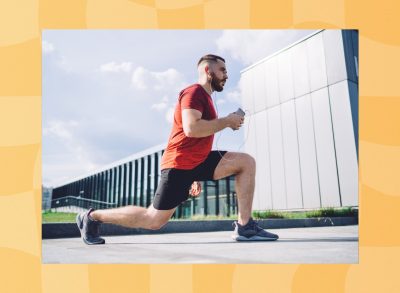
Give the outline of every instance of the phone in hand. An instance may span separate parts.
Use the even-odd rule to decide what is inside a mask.
[[[245,116],[245,112],[240,108],[238,108],[234,113],[240,116],[244,117]]]

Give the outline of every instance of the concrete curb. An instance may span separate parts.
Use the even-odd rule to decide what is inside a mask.
[[[136,229],[126,228],[110,224],[103,224],[100,229],[101,236],[124,235],[147,234],[174,233],[190,233],[203,232],[226,231],[232,231],[233,229],[232,224],[234,220],[217,220],[213,221],[169,221],[162,229],[155,231],[143,229]],[[335,226],[358,225],[358,217],[333,217],[331,218],[318,218],[296,219],[276,219],[258,220],[260,226],[266,229],[278,229],[293,228],[312,227]],[[79,231],[75,223],[46,223],[42,225],[42,239],[67,238],[80,237]]]

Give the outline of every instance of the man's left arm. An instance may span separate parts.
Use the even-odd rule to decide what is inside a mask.
[[[206,137],[212,135],[217,132],[222,130],[227,127],[229,127],[235,130],[239,129],[245,119],[238,114],[232,113],[225,117],[219,118],[212,120],[207,120],[201,119],[202,115],[200,111],[193,109],[182,109],[182,120],[183,128],[184,132],[187,137]]]

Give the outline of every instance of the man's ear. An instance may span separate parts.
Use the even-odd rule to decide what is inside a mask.
[[[205,70],[206,73],[208,78],[212,78],[212,73],[210,69],[209,65],[206,65]]]

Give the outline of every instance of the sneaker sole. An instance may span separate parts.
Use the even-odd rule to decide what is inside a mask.
[[[105,244],[105,240],[104,240],[97,242],[89,242],[84,238],[82,237],[83,240],[85,244],[90,245],[98,245]]]
[[[81,238],[85,244],[90,245],[94,245],[105,244],[105,240],[103,238],[101,241],[97,242],[90,242],[86,240],[83,236],[82,232],[83,224],[83,220],[81,220],[80,215],[79,213],[76,217],[76,223],[78,227],[81,237]]]
[[[249,238],[242,236],[232,236],[233,239],[237,241],[275,241],[279,239],[280,238],[268,238],[257,236],[253,236]]]

